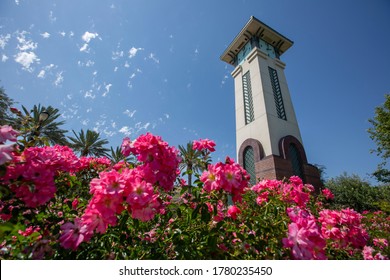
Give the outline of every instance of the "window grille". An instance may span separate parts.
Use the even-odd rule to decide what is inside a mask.
[[[254,112],[253,105],[252,92],[251,85],[250,72],[248,71],[243,75],[242,79],[243,87],[243,91],[245,118],[245,124],[248,124],[254,121]]]
[[[243,153],[244,163],[244,168],[248,173],[250,176],[250,181],[251,185],[255,185],[256,183],[255,163],[254,158],[254,152],[253,147],[249,146],[245,148]]]
[[[299,151],[295,145],[291,143],[289,146],[289,154],[290,156],[293,169],[293,174],[300,177],[303,181],[303,171],[302,162]]]
[[[286,114],[284,106],[282,94],[278,77],[277,72],[276,70],[270,67],[268,67],[273,91],[277,114],[280,119],[287,120]]]

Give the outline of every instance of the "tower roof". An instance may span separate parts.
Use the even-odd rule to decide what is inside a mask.
[[[243,28],[228,47],[221,56],[220,59],[230,64],[233,64],[234,58],[244,45],[254,36],[260,38],[273,46],[279,50],[280,55],[282,54],[293,45],[293,41],[292,41],[270,27],[253,16],[249,20]]]

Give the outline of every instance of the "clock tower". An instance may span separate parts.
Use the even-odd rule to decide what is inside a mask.
[[[314,185],[317,189],[322,185],[318,168],[308,163],[284,71],[286,64],[280,60],[280,56],[292,46],[293,42],[259,20],[252,16],[243,28],[221,56],[221,60],[235,67],[231,74],[234,79],[235,93],[236,137],[237,160],[244,167],[251,176],[251,183],[255,184],[259,179],[281,179],[296,175],[300,177],[304,182]]]

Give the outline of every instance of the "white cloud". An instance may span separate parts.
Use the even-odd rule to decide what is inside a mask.
[[[130,77],[130,79],[133,79],[136,75],[137,74],[133,73],[132,74]]]
[[[122,113],[130,117],[131,119],[137,111],[135,110],[131,111],[127,109]]]
[[[46,39],[50,37],[50,33],[46,32],[40,34],[42,37]]]
[[[4,37],[4,35],[0,35],[0,48],[4,49],[8,42],[11,37],[11,35],[9,34],[5,35]]]
[[[166,113],[166,114],[163,115],[167,118],[165,119],[168,119],[170,118],[170,115]]]
[[[38,43],[26,39],[26,35],[30,33],[26,31],[22,31],[17,33],[17,39],[18,43],[17,48],[21,51],[34,50],[38,47]]]
[[[104,97],[109,93],[109,92],[112,85],[113,84],[109,84],[105,86],[106,91],[101,95]]]
[[[147,130],[150,125],[150,122],[145,123],[147,124],[141,124],[143,123],[139,122],[135,124],[135,128],[137,129],[137,133],[143,130]]]
[[[20,1],[19,0],[15,0],[15,4],[18,5],[20,4]]]
[[[132,47],[129,51],[129,58],[130,58],[134,57],[137,53],[138,51],[143,50],[145,49],[141,48],[138,48]]]
[[[95,37],[98,37],[98,33],[91,33],[87,31],[82,35],[82,39],[87,43],[88,43],[92,40],[91,39],[97,38]]]
[[[37,76],[37,77],[42,79],[45,78],[46,73],[45,70],[41,70]]]
[[[89,120],[90,119],[85,119],[81,121],[81,124],[85,126],[88,126]]]
[[[53,16],[53,11],[50,11],[49,15],[49,19],[51,22],[55,22],[57,19],[57,18]]]
[[[124,52],[122,51],[114,51],[116,52],[112,52],[112,60],[116,60],[124,56]]]
[[[129,126],[123,126],[119,131],[119,132],[124,134],[126,136],[130,136],[132,134],[132,130],[134,129],[127,127]]]
[[[69,32],[69,36],[71,39],[74,35],[74,32],[72,31]]]
[[[31,66],[34,62],[39,63],[40,60],[34,52],[19,52],[19,53],[15,55],[15,61],[23,66],[23,69],[28,71],[31,72],[34,70]]]
[[[90,46],[86,43],[80,48],[80,52],[89,52],[88,46]]]
[[[157,59],[154,53],[150,53],[148,57],[148,58],[152,60],[158,64],[160,62],[159,59]]]
[[[124,65],[125,68],[129,68],[130,66],[130,64],[126,61]]]
[[[88,90],[90,91],[86,91],[84,97],[84,98],[88,98],[95,99],[96,95],[92,94],[92,90]]]
[[[2,62],[5,62],[9,59],[8,56],[7,57],[4,53],[2,56]]]
[[[117,72],[118,71],[118,67],[115,67],[114,70],[114,72]]]
[[[58,33],[63,37],[67,36],[66,35],[66,32],[63,31]]]
[[[54,81],[54,85],[57,87],[61,86],[62,82],[63,84],[64,78],[62,74],[64,72],[60,71],[62,72],[58,72],[56,75],[56,80]]]

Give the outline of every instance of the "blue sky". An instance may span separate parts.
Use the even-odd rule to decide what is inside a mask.
[[[294,41],[294,45],[280,59],[287,64],[285,72],[309,162],[325,166],[328,179],[345,172],[358,174],[365,179],[381,160],[369,150],[375,147],[366,130],[369,126],[368,119],[374,117],[374,108],[384,102],[384,95],[390,92],[390,4],[389,0],[313,1],[306,0],[290,1],[236,0],[214,1],[165,0],[161,1],[70,0],[64,1],[0,0],[0,84],[11,98],[30,109],[35,103],[59,108],[68,130],[95,129],[115,147],[120,145],[124,136],[133,138],[148,131],[160,135],[170,144],[176,146],[200,138],[214,139],[218,146],[213,160],[223,160],[226,155],[235,157],[234,84],[230,74],[234,68],[220,61],[219,57],[252,15]]]

